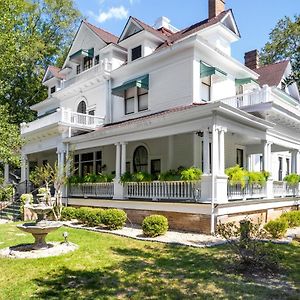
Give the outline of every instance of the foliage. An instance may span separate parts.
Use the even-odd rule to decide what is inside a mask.
[[[0,186],[0,201],[8,201],[12,200],[12,198],[14,194],[14,187],[11,185],[7,185],[5,186]]]
[[[290,211],[285,213],[280,216],[280,219],[286,220],[288,223],[288,227],[291,228],[300,226],[300,211],[298,210],[296,211]]]
[[[300,180],[300,175],[293,173],[290,174],[284,177],[284,181],[285,181],[289,184],[287,185],[294,186],[295,186],[299,184]]]
[[[75,213],[76,218],[83,223],[89,226],[98,226],[102,224],[102,219],[103,211],[105,210],[101,209],[94,208],[88,207],[82,207],[78,209],[77,210]]]
[[[108,174],[104,174],[100,173],[98,174],[88,174],[82,177],[82,176],[73,175],[68,178],[68,183],[71,184],[90,183],[99,183],[112,182],[114,177],[115,176]]]
[[[181,180],[188,181],[192,181],[201,180],[202,172],[202,170],[198,168],[194,167],[190,167],[190,168],[182,170],[181,173]]]
[[[11,165],[20,166],[20,157],[19,153],[22,145],[22,140],[20,136],[19,129],[16,125],[10,123],[10,119],[8,113],[7,106],[0,105],[0,116],[1,114],[0,123],[0,134],[1,138],[0,143],[0,162],[7,163]],[[0,75],[0,104],[1,102],[1,73]],[[0,57],[0,64],[1,62],[1,55]],[[1,39],[1,34],[0,35],[0,41]],[[1,24],[1,19],[0,22]],[[1,70],[1,65],[0,68]],[[1,32],[1,28],[0,31]]]
[[[130,172],[126,172],[121,176],[120,180],[122,183],[131,182],[147,182],[152,181],[152,175],[146,172],[139,172],[132,174]]]
[[[273,238],[281,238],[286,234],[288,227],[288,223],[286,220],[282,219],[275,219],[277,220],[272,220],[267,223],[264,227],[264,228],[272,237]]]
[[[264,186],[266,183],[267,179],[264,173],[262,172],[247,172],[247,176],[249,184],[253,185],[256,184],[262,186]]]
[[[234,185],[239,184],[244,188],[246,184],[247,175],[247,171],[242,168],[238,165],[231,167],[226,169],[225,172],[228,177],[230,186],[231,185]]]
[[[7,104],[11,121],[18,124],[24,121],[31,121],[34,117],[34,113],[30,110],[30,106],[45,99],[46,95],[46,89],[42,84],[42,79],[47,65],[55,63],[69,45],[73,37],[75,30],[78,27],[80,12],[75,8],[73,0],[37,0],[33,1],[21,0],[1,0],[0,21],[0,47],[1,51],[0,62],[0,104]]]
[[[76,219],[77,217],[76,212],[77,214],[77,209],[74,207],[63,207],[61,215],[61,220],[69,221],[73,219]]]
[[[270,243],[265,243],[260,240],[266,238],[266,232],[261,228],[261,224],[255,224],[249,220],[246,219],[240,222],[240,226],[238,226],[233,222],[229,222],[224,224],[220,223],[217,225],[216,234],[226,239],[231,250],[234,254],[234,257],[243,269],[249,271],[259,270],[262,271],[273,271],[277,269],[279,265],[279,259],[278,255]]]
[[[159,174],[158,179],[160,181],[179,181],[181,179],[181,175],[179,171],[177,170],[169,170],[163,173]]]
[[[44,187],[40,187],[38,190],[38,194],[46,194],[50,191],[48,189]]]
[[[125,212],[125,211],[118,209],[107,209],[103,211],[102,218],[102,224],[103,224],[109,228],[110,230],[114,230],[123,228],[124,227],[127,220],[127,215]]]
[[[145,218],[142,223],[142,227],[144,235],[150,237],[154,237],[158,236],[163,235],[167,232],[168,228],[168,220],[165,216],[159,215],[152,215],[145,217]]]
[[[300,15],[296,15],[292,18],[286,16],[278,21],[276,25],[269,35],[269,41],[265,45],[260,54],[260,60],[262,64],[270,64],[285,59],[290,59],[293,69],[293,74],[285,80],[285,84],[288,85],[294,82],[298,83],[298,87],[300,87],[300,53],[299,49],[300,41]]]

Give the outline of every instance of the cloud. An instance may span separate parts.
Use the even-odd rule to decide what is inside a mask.
[[[100,10],[98,15],[91,11],[89,11],[89,13],[97,22],[102,23],[103,23],[111,19],[116,19],[118,20],[127,19],[128,17],[129,12],[128,11],[124,6],[121,6],[117,7],[112,7],[106,11],[102,11]]]

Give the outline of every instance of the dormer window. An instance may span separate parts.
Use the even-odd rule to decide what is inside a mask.
[[[50,94],[52,94],[56,92],[56,86],[52,86],[50,90]]]
[[[76,68],[76,74],[80,74],[81,72],[81,65],[77,65]]]
[[[84,71],[92,67],[93,63],[93,58],[91,57],[84,57],[84,62],[83,67]]]
[[[97,65],[98,65],[100,61],[100,57],[101,56],[97,55],[95,56],[95,60],[94,64]]]
[[[142,47],[141,45],[137,47],[136,47],[131,50],[131,60],[133,61],[141,57],[142,57]]]

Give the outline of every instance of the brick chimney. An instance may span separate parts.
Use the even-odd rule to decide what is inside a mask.
[[[245,53],[244,60],[245,58],[245,66],[246,66],[251,69],[254,70],[259,68],[259,53],[256,49]]]
[[[215,17],[225,10],[225,0],[208,0],[209,2],[209,18],[211,18]]]

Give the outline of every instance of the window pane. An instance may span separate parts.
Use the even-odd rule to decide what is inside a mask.
[[[100,60],[100,59],[99,55],[96,55],[95,58],[95,65],[99,64]]]
[[[86,153],[82,154],[81,159],[81,161],[92,161],[94,156],[94,155],[93,151],[92,153]]]
[[[125,114],[129,114],[134,113],[134,98],[128,98],[130,99],[125,99]]]
[[[202,100],[207,102],[210,101],[210,86],[207,85],[202,82],[201,89],[201,98]]]
[[[102,158],[102,151],[97,151],[96,154],[96,160],[101,160]]]
[[[93,162],[86,162],[81,164],[82,172],[82,176],[85,176],[87,174],[91,174],[95,173],[93,171]]]
[[[81,71],[81,67],[82,66],[78,65],[76,67],[76,74],[79,74]]]
[[[131,88],[125,91],[125,99],[132,98],[135,96],[135,88]]]
[[[236,151],[237,157],[237,161],[236,159],[237,164],[241,167],[244,167],[244,150],[242,149],[238,149],[236,150],[237,152]]]
[[[86,114],[86,105],[85,101],[81,101],[78,106],[77,108],[77,112],[79,113]]]
[[[50,93],[52,94],[53,93],[56,91],[56,86],[52,86],[54,87],[51,87]]]
[[[144,146],[140,146],[134,151],[133,162],[134,172],[147,172],[148,170],[148,154],[147,150]]]
[[[132,61],[133,61],[141,57],[142,56],[141,53],[142,55],[142,50],[141,46],[139,46],[137,47],[132,49]]]
[[[74,156],[74,162],[79,162],[79,155],[78,154]]]
[[[94,116],[95,114],[95,110],[91,110],[87,113],[90,115]]]
[[[148,94],[146,94],[138,96],[138,110],[140,111],[147,110],[148,108]]]

